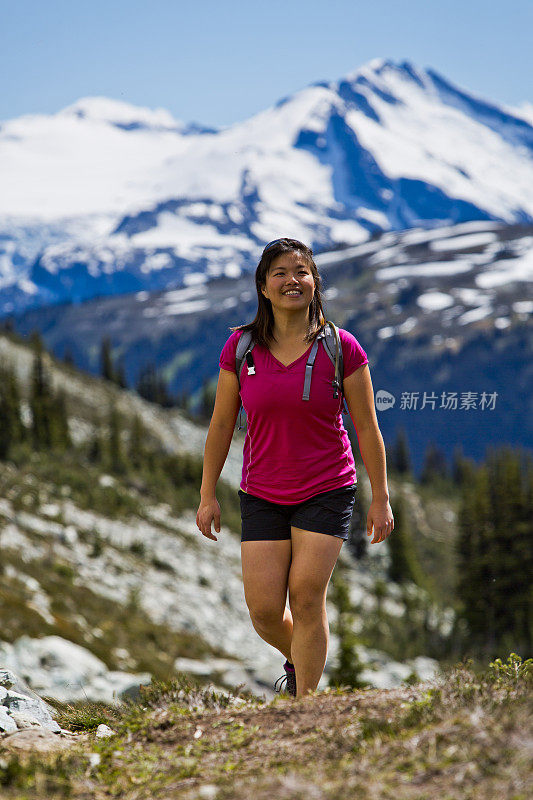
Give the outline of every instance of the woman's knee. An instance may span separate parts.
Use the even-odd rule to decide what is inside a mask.
[[[293,620],[310,621],[320,617],[324,611],[325,607],[325,595],[322,590],[313,591],[306,587],[289,589],[289,604]]]
[[[284,614],[284,607],[280,608],[277,604],[275,605],[263,602],[257,602],[253,603],[247,603],[252,622],[256,625],[267,628],[281,624]]]

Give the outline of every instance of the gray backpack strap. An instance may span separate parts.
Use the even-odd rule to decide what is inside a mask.
[[[349,414],[345,399],[343,395],[343,384],[344,368],[342,344],[337,326],[329,320],[323,330],[323,335],[322,340],[324,348],[330,359],[335,369],[334,394],[336,390],[335,385],[343,398],[343,405],[342,414]]]
[[[245,356],[247,352],[252,350],[255,344],[252,340],[252,335],[251,331],[244,331],[238,341],[236,351],[236,372],[240,386],[241,383],[240,378],[242,370],[245,360]]]
[[[338,329],[333,322],[327,322],[322,334],[322,341],[326,352],[336,370],[336,377],[338,378],[341,391],[344,371],[343,364],[343,352]],[[338,362],[336,365],[337,357],[338,352]]]
[[[325,351],[332,362],[335,370],[334,379],[332,382],[334,398],[338,397],[339,390],[342,396],[343,357],[342,346],[337,327],[331,322],[326,322],[324,328],[316,337],[306,365],[304,388],[302,398],[304,400],[309,400],[312,371],[316,356],[319,340],[322,341]]]
[[[309,400],[310,396],[310,387],[311,383],[312,371],[318,348],[318,337],[316,337],[307,362],[305,371],[304,390],[303,388],[302,400]]]
[[[238,341],[236,351],[236,372],[240,388],[241,384],[241,376],[242,370],[246,361],[245,357],[248,351],[250,353],[256,343],[252,341],[252,335],[251,331],[244,331]],[[242,430],[244,427],[242,424],[242,416],[243,406],[241,401],[238,420],[238,430]]]

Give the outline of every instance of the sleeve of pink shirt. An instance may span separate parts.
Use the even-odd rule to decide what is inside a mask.
[[[352,333],[344,329],[339,328],[339,333],[342,345],[344,365],[344,379],[351,374],[357,369],[368,362],[368,358],[366,353]]]
[[[243,331],[238,331],[234,331],[227,340],[221,352],[219,360],[219,366],[224,369],[236,373],[236,369],[235,364],[237,343]]]

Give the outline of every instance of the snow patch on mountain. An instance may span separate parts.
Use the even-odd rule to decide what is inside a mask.
[[[462,236],[457,236],[450,238],[446,238],[430,242],[430,249],[437,251],[455,251],[462,248],[466,249],[480,247],[493,242],[497,242],[497,235],[493,232],[486,232],[484,233],[479,233]]]
[[[454,305],[454,300],[448,293],[437,291],[431,291],[423,294],[418,297],[416,303],[425,311],[440,310]]]
[[[491,288],[503,285],[508,284],[514,281],[519,281],[531,284],[533,281],[533,237],[527,237],[529,248],[515,258],[497,262],[481,274],[476,276],[476,284],[481,288]],[[522,246],[527,243],[522,239]]]

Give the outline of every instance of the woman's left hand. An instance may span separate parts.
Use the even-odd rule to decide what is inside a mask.
[[[373,530],[374,536],[370,543],[378,543],[384,541],[391,533],[394,529],[394,520],[392,510],[388,500],[378,500],[374,499],[371,503],[367,517],[367,536],[371,536]]]

